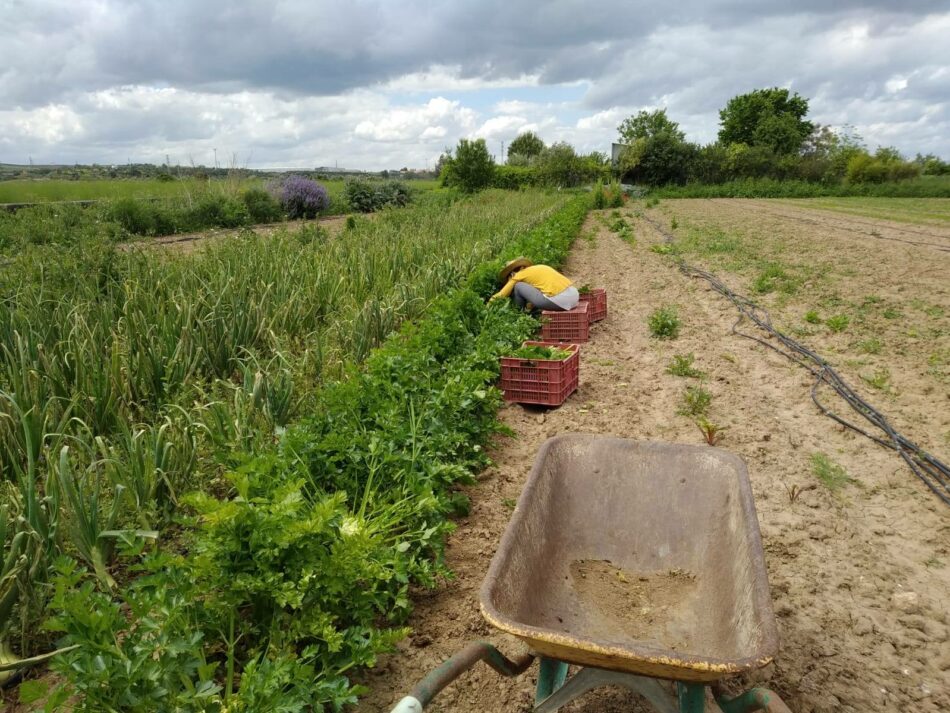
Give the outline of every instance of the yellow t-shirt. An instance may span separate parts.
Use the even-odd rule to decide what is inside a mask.
[[[545,296],[550,297],[558,294],[572,285],[572,281],[551,267],[544,265],[533,265],[513,273],[506,284],[499,292],[492,296],[491,300],[509,297],[517,282],[524,282],[540,290]]]

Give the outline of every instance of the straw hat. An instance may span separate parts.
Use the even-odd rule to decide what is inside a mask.
[[[498,276],[498,283],[506,283],[512,272],[531,266],[533,263],[529,260],[523,257],[521,257],[514,260],[509,261],[500,272]]]

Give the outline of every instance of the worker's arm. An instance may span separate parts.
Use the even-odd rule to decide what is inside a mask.
[[[505,286],[498,292],[491,297],[490,300],[491,301],[502,298],[506,298],[510,296],[513,290],[517,280],[509,279]]]

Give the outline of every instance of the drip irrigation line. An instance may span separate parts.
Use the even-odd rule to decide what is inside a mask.
[[[846,221],[863,225],[869,225],[875,227],[884,227],[884,229],[899,232],[915,234],[933,238],[941,239],[946,237],[920,231],[889,226],[881,226],[868,222],[832,216],[823,221],[807,217],[774,211],[769,211],[771,215],[815,225],[822,225],[833,220]],[[890,237],[840,224],[832,226],[836,229],[843,230],[880,240],[899,242],[915,246],[929,247],[946,252],[950,252],[950,245],[921,241],[909,240],[902,238]]]
[[[919,479],[945,504],[950,505],[950,467],[922,449],[915,443],[894,429],[885,416],[858,394],[824,358],[811,349],[777,330],[772,324],[769,312],[745,297],[736,293],[714,274],[686,263],[682,258],[678,258],[679,269],[687,276],[703,279],[717,292],[731,301],[739,311],[739,315],[732,327],[732,333],[759,343],[808,370],[816,379],[811,389],[811,398],[822,413],[842,425],[897,453]],[[819,398],[819,389],[824,385],[828,386],[873,428],[869,430],[845,418],[824,405]],[[676,238],[656,221],[644,215],[644,219],[671,245]],[[767,338],[741,331],[738,327],[747,320],[766,333]]]

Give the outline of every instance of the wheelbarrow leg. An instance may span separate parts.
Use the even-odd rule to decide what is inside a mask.
[[[706,709],[706,686],[701,684],[677,682],[676,684],[679,702],[679,713],[703,713]]]
[[[536,704],[546,699],[563,685],[568,672],[568,664],[546,657],[541,657],[536,693]]]
[[[645,697],[658,713],[679,713],[675,698],[659,680],[635,675],[594,668],[583,668],[570,678],[558,689],[536,705],[532,713],[553,713],[574,700],[591,690],[610,685],[622,686]]]

